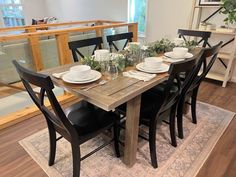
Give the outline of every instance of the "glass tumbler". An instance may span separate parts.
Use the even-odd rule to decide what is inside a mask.
[[[113,63],[111,62],[113,61],[110,61],[107,67],[107,69],[108,79],[113,80],[117,78],[119,73],[118,71],[118,67]]]

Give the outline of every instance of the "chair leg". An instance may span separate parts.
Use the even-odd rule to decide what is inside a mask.
[[[197,88],[195,89],[194,89],[192,94],[191,101],[191,108],[192,118],[192,122],[195,124],[197,124],[196,109],[196,105],[198,90],[198,88]]]
[[[109,44],[109,49],[112,54],[112,44]]]
[[[176,115],[176,109],[177,105],[176,104],[172,106],[170,114],[170,118],[169,116],[170,120],[169,129],[170,129],[171,141],[172,146],[176,147],[177,146],[176,135],[175,119]]]
[[[184,106],[185,102],[184,104],[184,99],[181,99],[181,97],[178,103],[177,112],[177,121],[178,137],[182,139],[183,139],[184,135],[183,137],[183,112]]]
[[[48,165],[51,166],[53,165],[55,160],[56,146],[56,132],[53,126],[50,122],[48,122],[49,138],[49,144],[50,142],[49,147],[50,145],[49,154],[49,160]]]
[[[118,117],[114,125],[114,144],[116,156],[119,158],[120,157],[119,144],[119,138],[120,132],[119,121],[120,123],[119,117]]]
[[[153,168],[157,168],[158,166],[157,162],[156,147],[156,122],[155,125],[153,124],[150,125],[149,130],[149,143],[150,153],[151,159],[151,163],[153,167]]]
[[[78,144],[75,144],[71,143],[72,152],[73,166],[73,177],[79,177],[80,175],[80,148]]]

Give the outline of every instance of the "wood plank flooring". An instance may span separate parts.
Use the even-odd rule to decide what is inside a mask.
[[[36,116],[36,117],[26,120],[11,127],[4,129],[0,131],[0,176],[7,177],[30,177],[34,176],[41,177],[45,177],[47,176],[44,172],[31,158],[18,143],[18,141],[46,127],[46,124],[42,116]],[[236,177],[236,118],[235,116],[232,122],[218,142],[208,159],[203,166],[199,173],[197,177]],[[228,110],[236,112],[236,84],[229,84],[226,88],[222,88],[219,84],[204,82],[201,86],[201,90],[199,94],[199,100],[207,103],[221,107]]]
[[[236,115],[231,123],[222,136],[213,150],[211,154],[201,169],[197,177],[236,177]],[[210,104],[218,106],[231,111],[236,112],[236,84],[231,83],[225,88],[220,87],[218,85],[211,83],[203,83],[201,86],[201,91],[199,96],[199,100]]]
[[[19,92],[21,91],[18,89],[16,89],[8,87],[2,85],[0,81],[0,98],[3,98],[9,96],[13,94],[15,94]],[[16,87],[18,87],[24,89],[23,84],[20,82],[12,84],[11,85],[11,86]]]

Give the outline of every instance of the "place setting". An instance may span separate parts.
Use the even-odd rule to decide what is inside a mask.
[[[167,72],[169,69],[169,65],[163,63],[163,59],[160,57],[149,57],[144,59],[144,62],[142,62],[136,65],[136,69],[138,70],[131,70],[124,72],[123,71],[123,76],[128,77],[129,77],[144,81],[144,82],[149,81],[157,76],[155,75],[157,74]]]
[[[194,55],[188,52],[188,48],[184,47],[174,47],[172,51],[170,52],[168,52],[164,53],[163,60],[166,62],[172,63],[175,62],[182,61],[186,59],[194,57],[192,56]]]
[[[86,65],[78,65],[70,68],[69,71],[67,71],[60,73],[53,73],[52,75],[56,78],[61,78],[64,82],[72,84],[83,84],[90,83],[96,81],[102,77],[101,73],[95,70],[92,70],[90,66]]]
[[[169,69],[169,65],[168,65],[164,63],[163,64],[163,59],[160,57],[148,57],[144,59],[144,62],[142,62],[136,65],[136,69],[138,69],[140,71],[153,74],[163,73],[168,71]]]

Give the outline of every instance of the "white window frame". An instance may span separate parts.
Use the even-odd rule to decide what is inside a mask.
[[[145,22],[144,26],[145,24],[145,28],[144,32],[138,32],[138,37],[145,38],[146,36],[147,29],[148,17],[148,12],[149,4],[149,0],[146,0],[146,4],[147,2],[146,7],[146,18]],[[130,5],[129,0],[128,1],[128,22],[131,22],[129,21],[130,17]]]
[[[4,4],[0,4],[0,19],[1,17],[0,22],[1,20],[0,25],[3,27],[9,27],[5,25],[2,12],[2,7],[12,6],[15,7],[21,6],[22,8],[22,12],[23,16],[24,24],[26,24],[24,10],[24,4],[23,6],[24,1],[23,3],[24,0],[20,0],[20,4],[12,4],[14,3],[6,4],[2,5]],[[12,27],[14,26],[9,26]]]

